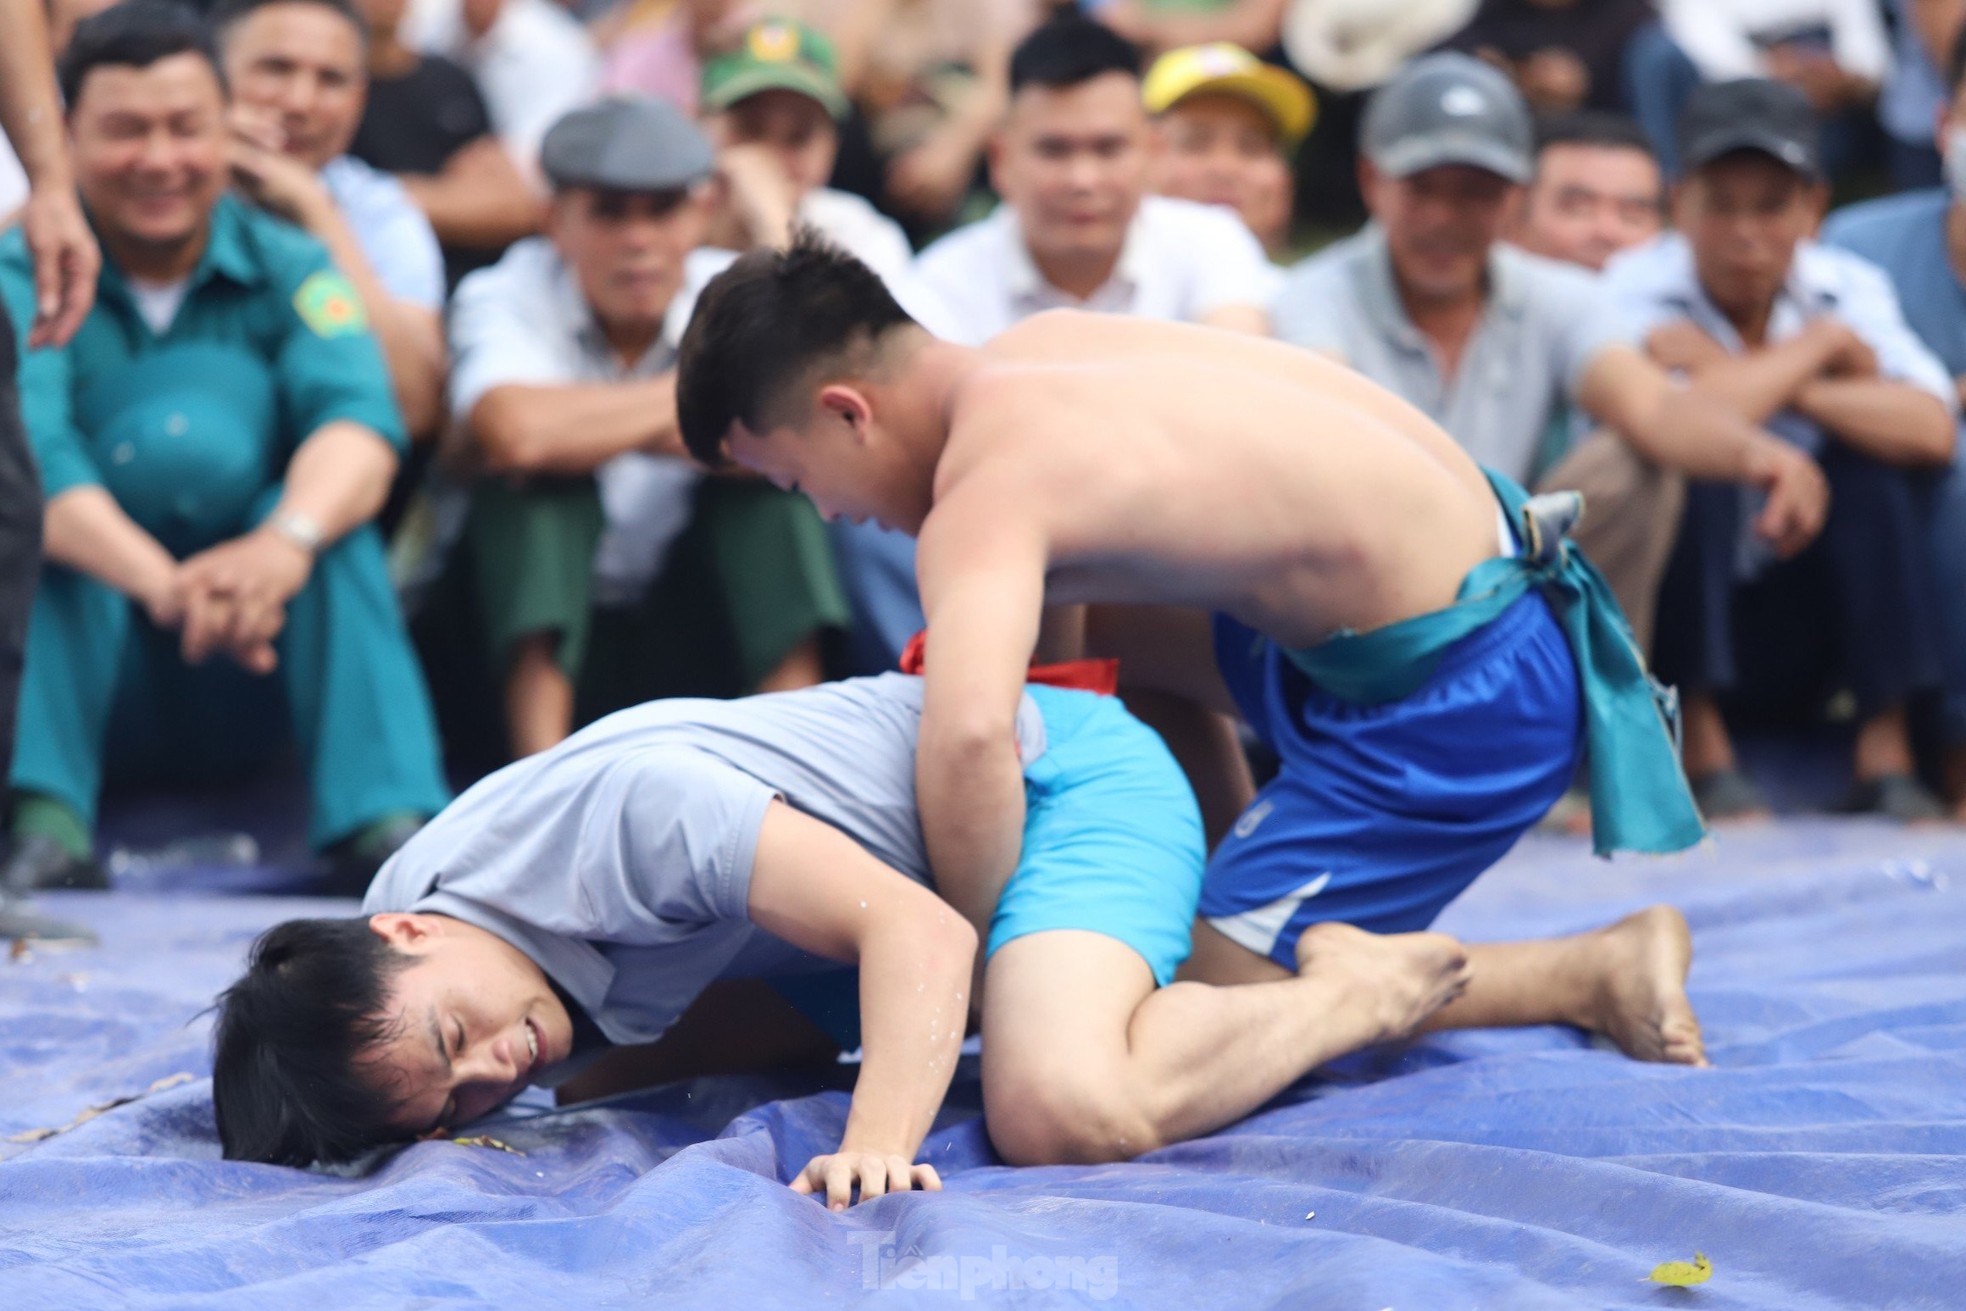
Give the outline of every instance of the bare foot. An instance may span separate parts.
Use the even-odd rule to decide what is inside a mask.
[[[1581,1026],[1606,1035],[1627,1055],[1639,1060],[1707,1066],[1700,1026],[1684,990],[1693,948],[1684,915],[1672,906],[1654,905],[1595,933],[1592,957],[1598,976],[1594,995]]]
[[[1471,978],[1466,947],[1452,936],[1436,933],[1375,934],[1334,921],[1312,925],[1301,934],[1296,947],[1300,978],[1327,978],[1346,987],[1360,1008],[1375,1019],[1375,1043],[1411,1036],[1429,1017],[1460,995]]]

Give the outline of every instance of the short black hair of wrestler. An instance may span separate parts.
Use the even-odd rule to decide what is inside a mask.
[[[824,373],[856,373],[868,365],[892,331],[915,326],[876,272],[803,224],[785,250],[762,248],[744,255],[713,279],[699,297],[678,352],[677,410],[683,439],[693,458],[714,469],[729,464],[725,441],[735,423],[755,433],[767,432],[783,418],[797,388]]]
[[[1545,117],[1538,121],[1536,131],[1536,150],[1539,157],[1544,150],[1559,145],[1576,145],[1635,150],[1657,160],[1656,151],[1641,126],[1628,115],[1602,110],[1580,110]]]
[[[389,1122],[398,1105],[385,1090],[360,1076],[359,1059],[395,1033],[394,1021],[385,1014],[387,988],[394,976],[415,962],[372,931],[365,917],[292,920],[272,927],[254,943],[245,974],[220,997],[214,1043],[213,1106],[224,1158],[293,1166],[347,1162],[378,1146],[410,1137]]]
[[[1137,79],[1142,76],[1143,62],[1140,50],[1107,26],[1076,13],[1065,11],[1035,28],[1014,50],[1009,65],[1009,85],[1012,96],[1029,86],[1059,89],[1076,86],[1108,73],[1121,72]]]
[[[57,81],[64,103],[71,108],[76,104],[88,74],[98,68],[112,66],[147,68],[167,58],[188,53],[199,55],[209,64],[222,89],[225,85],[211,30],[195,9],[174,0],[124,0],[78,23],[56,65]]]
[[[1962,26],[1951,48],[1946,69],[1948,98],[1956,98],[1962,83],[1966,81],[1966,26]]]
[[[369,38],[369,28],[366,18],[351,0],[220,0],[211,7],[209,22],[222,45],[231,28],[254,12],[273,5],[294,4],[311,4],[331,11],[345,20],[354,28],[366,48]]]

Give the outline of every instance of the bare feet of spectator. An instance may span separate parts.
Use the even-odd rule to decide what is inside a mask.
[[[1300,978],[1325,977],[1345,985],[1357,1006],[1374,1017],[1374,1042],[1392,1041],[1409,1036],[1465,989],[1471,976],[1465,946],[1448,935],[1428,932],[1380,935],[1337,922],[1314,924],[1301,934],[1296,949]]]
[[[1589,936],[1598,979],[1580,1021],[1581,1026],[1609,1037],[1627,1055],[1642,1061],[1707,1065],[1699,1023],[1686,994],[1685,981],[1691,963],[1692,943],[1684,916],[1675,908],[1659,904],[1634,914]]]

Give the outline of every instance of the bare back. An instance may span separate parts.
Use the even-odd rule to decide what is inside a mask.
[[[1307,646],[1342,628],[1366,630],[1451,604],[1467,571],[1497,551],[1496,502],[1476,464],[1420,411],[1346,368],[1295,347],[1225,332],[1103,315],[1056,311],[1028,319],[984,346],[984,364],[959,388],[935,485],[936,503],[987,496],[1008,514],[1038,518],[1047,543],[1047,601],[1174,604],[1223,610],[1288,645]]]

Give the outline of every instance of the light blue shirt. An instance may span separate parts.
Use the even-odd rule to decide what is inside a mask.
[[[1915,145],[1931,145],[1936,117],[1948,98],[1945,77],[1933,61],[1911,18],[1909,0],[1885,0],[1885,7],[1893,17],[1893,52],[1890,71],[1885,79],[1877,101],[1877,117],[1882,127],[1896,140]]]
[[[653,702],[602,719],[557,746],[506,767],[473,786],[407,843],[380,871],[364,901],[364,912],[413,911],[447,914],[498,935],[529,956],[588,1013],[611,1043],[653,1042],[718,977],[791,973],[817,968],[815,960],[753,925],[747,902],[758,835],[774,797],[843,831],[881,861],[916,882],[929,883],[929,867],[913,790],[922,680],[891,674],[730,701],[675,699]],[[1027,767],[1045,753],[1044,720],[1027,694],[1016,718],[1020,755]],[[548,1084],[572,1071],[548,1071]]]
[[[1957,416],[1959,404],[1948,373],[1907,322],[1892,283],[1881,268],[1846,250],[1814,242],[1800,244],[1767,324],[1767,339],[1772,344],[1792,338],[1817,316],[1833,315],[1854,331],[1877,355],[1881,375],[1929,391]],[[1656,327],[1682,319],[1689,320],[1734,354],[1746,349],[1737,330],[1701,288],[1690,247],[1681,234],[1670,233],[1612,259],[1603,278],[1634,340],[1641,340]],[[1818,449],[1823,439],[1812,423],[1784,412],[1769,427],[1808,450]]]
[[[1946,243],[1946,220],[1952,197],[1943,189],[1930,189],[1891,196],[1847,207],[1832,214],[1824,224],[1821,237],[1826,244],[1853,252],[1879,266],[1889,278],[1897,294],[1906,321],[1952,375],[1966,374],[1966,291],[1950,261]]]
[[[1816,317],[1833,315],[1855,332],[1875,353],[1881,376],[1929,391],[1956,417],[1959,411],[1956,392],[1945,369],[1906,322],[1892,285],[1882,269],[1845,250],[1807,241],[1799,245],[1768,322],[1766,336],[1771,344],[1791,339]],[[1637,340],[1670,321],[1689,320],[1732,353],[1744,353],[1745,346],[1737,330],[1702,289],[1689,245],[1681,234],[1671,233],[1614,258],[1605,270],[1605,281]],[[1774,415],[1764,425],[1770,432],[1813,455],[1826,441],[1817,424],[1786,409]],[[1767,547],[1748,525],[1760,500],[1756,493],[1737,545],[1735,572],[1740,579],[1754,578],[1772,559]]]
[[[1482,464],[1520,483],[1530,482],[1552,418],[1574,401],[1585,371],[1605,348],[1626,343],[1622,325],[1592,272],[1504,245],[1494,246],[1489,259],[1487,304],[1452,376],[1444,373],[1429,342],[1412,323],[1398,293],[1384,230],[1372,225],[1304,261],[1292,271],[1271,307],[1272,330],[1278,338],[1330,355],[1421,409]]]
[[[432,227],[397,179],[345,154],[323,166],[320,176],[383,287],[393,298],[442,313],[446,284],[441,251]]]

